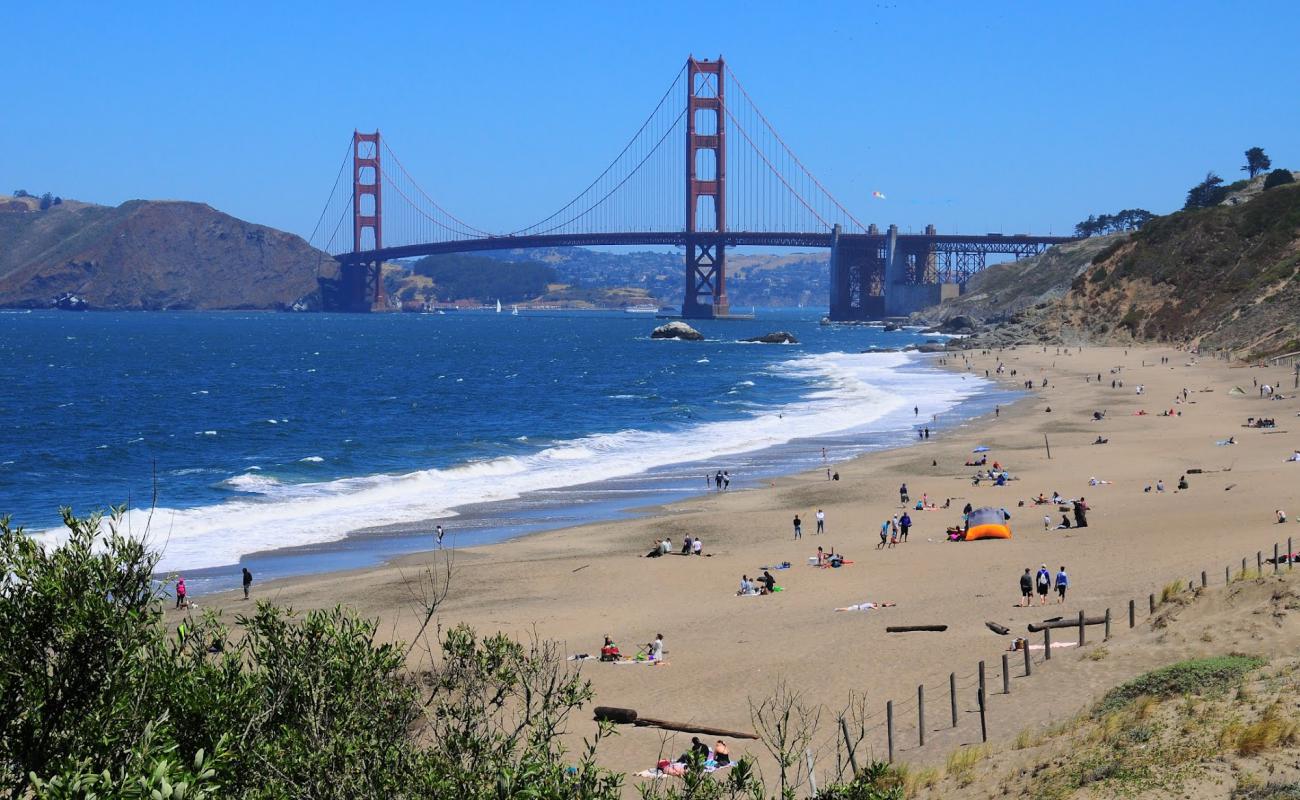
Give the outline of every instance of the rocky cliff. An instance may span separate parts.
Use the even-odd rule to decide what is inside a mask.
[[[201,203],[139,200],[112,207],[67,202],[46,210],[0,212],[0,307],[47,307],[56,295],[72,292],[99,309],[270,309],[290,304],[317,291],[317,274],[334,274],[338,264],[297,236],[240,220]]]

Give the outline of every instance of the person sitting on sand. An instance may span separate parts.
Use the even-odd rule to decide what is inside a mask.
[[[865,602],[844,607],[835,608],[834,611],[838,612],[865,611],[880,608],[895,607],[897,604],[891,601],[883,601],[881,602]]]
[[[1108,438],[1103,437],[1099,435],[1092,444],[1097,445],[1103,445],[1108,443]]]
[[[612,662],[621,660],[621,654],[618,647],[609,635],[606,635],[600,653],[600,661],[605,662]]]
[[[697,537],[692,540],[691,548],[694,555],[699,556],[703,555],[702,550],[702,540]]]
[[[713,751],[713,759],[718,767],[726,766],[730,761],[729,749],[723,740],[718,740],[715,745]]]
[[[1162,478],[1156,482],[1156,492],[1163,493],[1165,489]]]
[[[1275,510],[1276,519],[1277,523],[1286,523],[1286,515],[1284,511],[1280,509]]]
[[[1045,495],[1041,491],[1040,494],[1034,499],[1034,503],[1037,505],[1047,504],[1049,502]]]
[[[769,594],[775,591],[776,586],[774,577],[769,572],[765,570],[762,577],[758,580],[761,584],[760,594]]]
[[[819,547],[818,545],[816,555],[816,562],[819,567],[826,563],[828,556],[820,545]]]
[[[1180,478],[1177,485],[1178,490],[1187,490],[1189,487],[1189,485],[1185,475],[1179,477]]]
[[[757,590],[754,583],[749,579],[747,575],[742,575],[742,577],[737,595],[742,596],[757,594]]]
[[[1055,529],[1058,530],[1070,529],[1072,525],[1069,518],[1066,514],[1062,514],[1062,518],[1060,524],[1057,525]]]

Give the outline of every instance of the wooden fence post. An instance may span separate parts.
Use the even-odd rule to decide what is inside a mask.
[[[982,742],[987,742],[986,702],[985,689],[981,686],[978,697],[979,705],[979,710],[981,729],[981,736]]]
[[[1045,659],[1050,660],[1051,658],[1051,628],[1043,628],[1044,638],[1044,643]]]
[[[1129,614],[1129,624],[1131,629],[1135,627],[1135,601],[1130,598],[1128,610]]]
[[[1262,551],[1257,551],[1257,570],[1259,577],[1262,577]]]
[[[1025,676],[1030,677],[1032,669],[1031,666],[1031,658],[1028,640],[1026,637],[1024,640],[1024,646]]]
[[[1288,565],[1288,569],[1293,569],[1293,560],[1292,555],[1294,552],[1292,545],[1292,537],[1288,537],[1287,544]]]
[[[981,660],[978,667],[978,683],[980,691],[984,692],[986,687],[985,668],[985,662]]]
[[[1010,694],[1009,667],[1009,658],[1008,654],[1004,653],[1002,655],[1002,672],[1003,694]]]
[[[1274,573],[1276,574],[1280,571],[1279,552],[1279,544],[1275,543],[1273,548],[1274,558]]]
[[[919,745],[923,747],[925,744],[925,716],[924,693],[924,685],[918,685],[917,693],[918,715],[918,723]]]
[[[1149,596],[1149,614],[1154,615],[1156,606],[1155,596],[1152,592]]]
[[[1105,613],[1104,632],[1103,640],[1105,641],[1109,640],[1111,633],[1111,613],[1109,608],[1107,608]]]
[[[956,728],[958,724],[958,711],[956,693],[956,683],[955,672],[951,672],[949,681],[950,689],[951,717],[952,728]]]
[[[1078,631],[1078,646],[1082,648],[1085,644],[1085,639],[1086,619],[1084,610],[1080,610],[1079,614]]]
[[[1225,566],[1225,586],[1231,583],[1230,571],[1230,567]]]
[[[1201,587],[1204,588],[1208,587],[1207,572],[1203,570],[1201,573]]]
[[[886,710],[887,714],[887,731],[888,757],[889,763],[893,763],[894,759],[894,727],[893,704],[891,699],[887,704]]]
[[[854,751],[845,719],[842,715],[839,720],[851,768],[855,777],[858,772],[858,768]]]
[[[1242,558],[1242,562],[1241,567],[1242,578],[1245,579],[1247,566],[1247,562],[1246,558]]]

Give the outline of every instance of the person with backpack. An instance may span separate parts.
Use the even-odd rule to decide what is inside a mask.
[[[1047,596],[1051,587],[1052,581],[1052,576],[1045,564],[1042,564],[1036,576],[1037,591],[1039,596],[1039,604],[1044,606],[1047,602]]]

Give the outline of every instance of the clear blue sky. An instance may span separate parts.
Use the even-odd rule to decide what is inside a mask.
[[[1300,170],[1300,2],[1190,2],[1103,2],[589,3],[374,3],[263,3],[19,3],[6,5],[5,119],[0,128],[0,191],[20,188],[112,204],[139,197],[201,200],[237,216],[307,235],[314,224],[355,128],[380,129],[409,169],[444,206],[484,229],[511,229],[543,217],[586,185],[639,125],[688,56],[724,56],[784,138],[859,219],[916,228],[933,221],[943,230],[1063,232],[1087,214],[1140,206],[1162,213],[1180,206],[1186,189],[1211,169],[1234,181],[1247,146],[1262,145],[1278,165]]]

